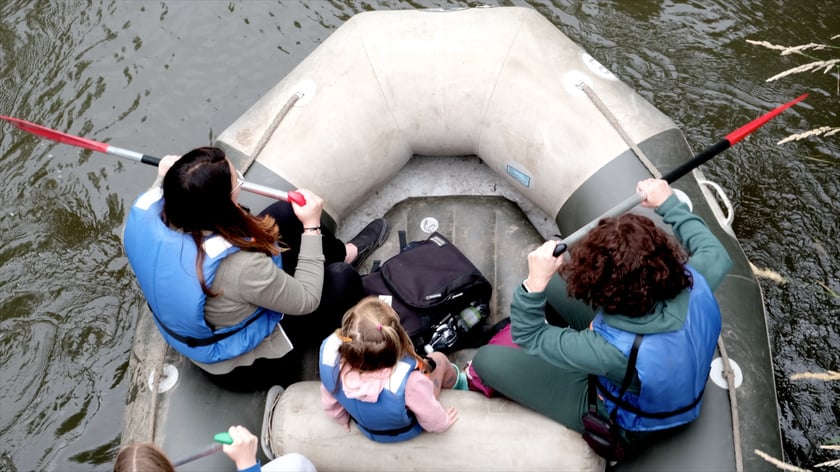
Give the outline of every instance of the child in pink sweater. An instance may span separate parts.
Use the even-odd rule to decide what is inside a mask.
[[[467,389],[465,375],[441,353],[437,352],[422,360],[416,353],[408,335],[399,322],[399,316],[388,304],[376,297],[367,297],[345,313],[341,327],[323,341],[320,356],[321,393],[324,409],[349,431],[351,418],[355,421],[359,430],[370,439],[381,442],[395,442],[413,438],[422,431],[443,432],[458,420],[457,411],[453,408],[444,408],[438,400],[441,388]]]

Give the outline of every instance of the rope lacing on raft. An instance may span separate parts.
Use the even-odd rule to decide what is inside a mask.
[[[261,137],[252,153],[241,165],[240,171],[244,174],[257,159],[266,145],[273,135],[276,129],[280,123],[299,99],[303,98],[304,92],[298,91],[290,96],[285,105],[282,107]]]
[[[623,128],[615,116],[607,107],[594,91],[593,89],[584,82],[576,84],[587,96],[606,119],[631,149],[640,161],[647,169],[653,177],[658,179],[662,177],[661,173],[653,164],[646,155],[629,136]]]
[[[722,336],[718,338],[718,348],[721,354],[721,358],[723,362],[723,375],[727,382],[733,431],[733,442],[736,466],[736,472],[743,472],[743,459],[741,447],[739,417],[737,406],[737,401],[735,381],[735,374],[731,367]]]

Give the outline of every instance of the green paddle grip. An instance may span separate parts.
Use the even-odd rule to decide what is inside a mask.
[[[214,435],[214,441],[224,444],[228,444],[228,445],[233,443],[233,439],[229,433],[227,432],[221,432]]]

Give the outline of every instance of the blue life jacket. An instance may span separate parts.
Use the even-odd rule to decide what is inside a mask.
[[[204,363],[212,363],[234,358],[253,349],[269,336],[282,318],[283,314],[260,308],[240,324],[213,330],[205,321],[204,307],[207,297],[201,289],[196,270],[197,247],[190,236],[167,227],[160,218],[163,205],[161,188],[155,188],[141,195],[130,210],[124,233],[124,244],[127,256],[163,338],[177,351],[190,359]],[[210,236],[202,244],[205,254],[202,269],[206,285],[211,286],[220,263],[227,256],[239,250],[220,236]],[[281,268],[280,256],[275,256],[273,261]]]
[[[343,391],[339,377],[340,363],[338,348],[342,342],[335,333],[324,340],[321,346],[319,367],[321,380],[325,388],[333,394],[336,399],[355,421],[360,431],[371,440],[386,443],[408,440],[420,434],[423,430],[413,414],[405,406],[405,387],[410,374],[415,370],[416,360],[411,356],[407,356],[397,363],[392,373],[388,388],[383,389],[376,402],[368,402],[347,398]],[[390,390],[396,386],[397,390]]]
[[[639,393],[627,392],[619,399],[620,387],[605,377],[598,377],[598,391],[607,410],[611,412],[617,407],[617,423],[627,431],[650,431],[670,428],[691,422],[699,415],[703,394],[721,327],[720,310],[711,290],[702,275],[687,265],[692,276],[694,285],[690,289],[688,313],[684,325],[675,331],[644,335],[638,353],[636,369],[641,386]],[[636,334],[613,328],[605,323],[603,313],[599,312],[593,321],[592,328],[628,357]]]

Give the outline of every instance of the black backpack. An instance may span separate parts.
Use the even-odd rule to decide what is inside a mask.
[[[389,297],[391,305],[400,316],[401,323],[412,339],[418,352],[422,354],[422,348],[432,340],[433,333],[446,318],[455,327],[457,315],[467,308],[474,307],[466,312],[482,315],[465,329],[470,328],[487,316],[487,309],[492,293],[492,285],[466,256],[445,237],[436,231],[428,239],[406,243],[405,231],[399,231],[401,251],[379,266],[376,260],[370,273],[361,278],[367,294]],[[455,340],[442,347],[452,348]]]

